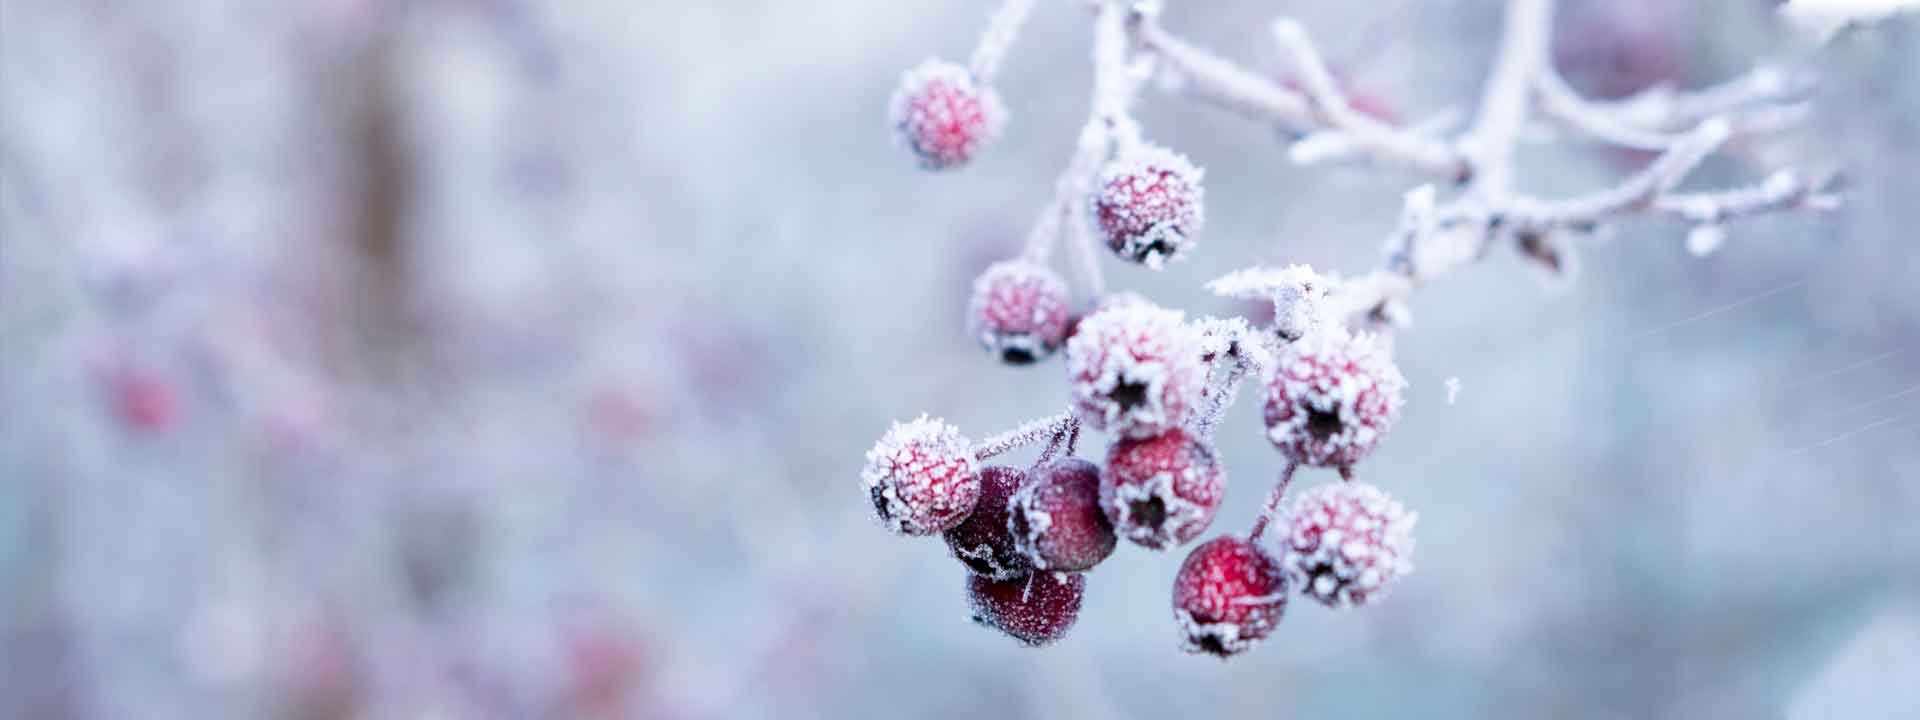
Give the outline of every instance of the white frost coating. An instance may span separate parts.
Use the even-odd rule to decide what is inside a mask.
[[[992,81],[1035,4],[1037,0],[1004,0],[990,18],[988,25],[970,59],[969,64],[972,73],[984,84]]]
[[[1107,509],[1115,519],[1115,529],[1122,536],[1140,545],[1156,550],[1163,550],[1181,544],[1180,530],[1206,521],[1209,509],[1180,496],[1175,489],[1184,475],[1190,478],[1200,470],[1189,467],[1177,476],[1175,472],[1161,471],[1142,483],[1113,484]],[[1136,503],[1145,503],[1157,498],[1165,516],[1157,526],[1136,521],[1132,516],[1132,509]]]
[[[1182,259],[1197,243],[1195,238],[1204,224],[1204,172],[1185,156],[1159,146],[1142,145],[1109,162],[1099,173],[1092,206],[1093,220],[1105,236],[1110,249],[1123,258],[1157,270],[1172,261]]]
[[[978,471],[970,444],[953,425],[924,414],[911,422],[895,423],[866,455],[866,464],[861,473],[862,481],[883,522],[896,533],[922,535],[943,531],[965,518],[979,494]]]
[[[1189,611],[1177,608],[1174,612],[1176,621],[1181,631],[1182,650],[1189,653],[1203,652],[1207,641],[1210,637],[1227,655],[1236,655],[1256,647],[1266,636],[1259,631],[1243,634],[1242,624],[1231,622],[1204,623],[1200,621]],[[1273,622],[1262,619],[1256,621],[1270,627]]]
[[[927,60],[905,72],[900,86],[890,99],[888,120],[899,142],[915,152],[924,168],[939,170],[966,164],[985,146],[999,137],[1006,123],[1007,112],[999,96],[991,87],[978,84],[967,68],[938,58]]]
[[[1446,390],[1446,403],[1450,406],[1454,404],[1462,387],[1462,381],[1456,376],[1446,378],[1444,385]]]
[[[1788,0],[1778,11],[1790,23],[1824,43],[1829,41],[1840,31],[1850,26],[1883,21],[1897,14],[1920,10],[1920,0]]]
[[[1275,314],[1274,329],[1281,338],[1291,341],[1313,332],[1327,322],[1332,308],[1329,298],[1336,290],[1338,280],[1318,274],[1310,265],[1290,265],[1282,268],[1259,266],[1239,270],[1210,282],[1206,287],[1215,294],[1230,297],[1269,299],[1273,304]]]
[[[1726,231],[1723,226],[1716,224],[1703,224],[1696,227],[1689,232],[1686,239],[1686,247],[1689,253],[1696,257],[1704,257],[1710,255],[1724,245],[1727,235]]]
[[[1184,322],[1184,314],[1148,304],[1126,304],[1106,308],[1085,318],[1067,348],[1067,364],[1074,414],[1091,427],[1127,437],[1147,437],[1182,424],[1201,398],[1207,370],[1201,360],[1199,333]]]
[[[1301,494],[1288,518],[1288,533],[1284,545],[1288,573],[1306,594],[1333,608],[1351,608],[1384,599],[1392,581],[1412,572],[1410,557],[1415,545],[1412,533],[1418,518],[1379,488],[1364,483],[1342,482],[1318,486]]]
[[[979,460],[984,460],[1058,434],[1066,430],[1071,417],[1067,412],[1030,420],[1011,430],[989,437],[978,444],[973,451],[972,457]]]

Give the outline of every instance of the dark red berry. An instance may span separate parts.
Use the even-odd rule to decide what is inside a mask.
[[[953,554],[974,573],[998,580],[1011,579],[1026,575],[1032,568],[1027,556],[1019,550],[1014,536],[1009,529],[1009,501],[1026,480],[1026,474],[1016,468],[1005,466],[988,466],[980,470],[981,490],[974,512],[961,524],[945,532],[944,537]]]
[[[1151,549],[1162,549],[1186,543],[1201,534],[1210,523],[1224,494],[1225,476],[1209,444],[1177,428],[1146,439],[1123,438],[1111,446],[1101,489],[1101,505],[1119,535]]]
[[[969,574],[967,587],[974,620],[980,624],[998,629],[1030,646],[1040,647],[1058,640],[1074,625],[1082,602],[1086,576],[1075,573],[1037,572],[1024,577],[998,581],[983,576]]]
[[[1190,653],[1208,653],[1224,658],[1246,651],[1268,636],[1280,620],[1287,601],[1288,580],[1280,562],[1248,539],[1225,535],[1197,546],[1184,562],[1174,582],[1172,600],[1174,615],[1181,628],[1183,649]]]
[[[1043,465],[1014,497],[1009,513],[1011,535],[1025,556],[1037,569],[1059,571],[1084,571],[1092,568],[1111,554],[1117,543],[1116,532],[1099,504],[1100,468],[1081,458],[1065,458]]]

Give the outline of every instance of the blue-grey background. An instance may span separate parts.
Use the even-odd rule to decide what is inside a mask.
[[[1583,91],[1618,96],[1666,76],[1699,86],[1766,60],[1796,63],[1824,77],[1809,124],[1711,163],[1689,187],[1755,181],[1778,165],[1845,169],[1851,182],[1840,213],[1742,221],[1717,255],[1690,257],[1675,225],[1633,220],[1582,253],[1579,278],[1553,291],[1506,251],[1422,291],[1397,356],[1412,385],[1403,422],[1361,473],[1420,512],[1415,571],[1382,606],[1342,615],[1298,601],[1268,644],[1228,663],[1179,654],[1167,596],[1180,556],[1125,547],[1092,575],[1079,626],[1058,646],[1036,652],[968,624],[960,569],[938,541],[896,539],[873,522],[855,478],[865,450],[892,420],[932,411],[978,438],[1064,404],[1059,364],[1003,369],[970,344],[960,315],[974,274],[1015,250],[1066,159],[1089,97],[1087,14],[1069,2],[1043,1],[999,83],[1013,116],[1005,137],[964,171],[929,175],[892,143],[882,113],[901,71],[931,54],[964,60],[986,17],[988,2],[198,0],[136,3],[0,0],[0,668],[0,716],[33,718],[420,717],[1913,717],[1920,664],[1920,130],[1920,23],[1883,23],[1818,49],[1779,26],[1767,1],[1561,3],[1561,67]],[[1252,262],[1304,262],[1354,273],[1370,267],[1413,179],[1369,167],[1293,168],[1272,128],[1151,90],[1139,110],[1146,132],[1207,168],[1208,227],[1194,256],[1158,275],[1103,259],[1109,283],[1200,314],[1247,311],[1201,291],[1202,282]],[[1178,1],[1164,15],[1171,30],[1278,77],[1267,21],[1297,13],[1353,87],[1406,119],[1473,102],[1498,35],[1496,1],[1336,3]],[[1246,392],[1219,436],[1231,487],[1214,532],[1244,529],[1278,465]],[[1604,186],[1644,159],[1544,135],[1522,151],[1522,182],[1551,195]]]

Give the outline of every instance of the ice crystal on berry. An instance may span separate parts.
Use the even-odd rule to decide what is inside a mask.
[[[1337,467],[1349,466],[1371,453],[1398,419],[1406,382],[1392,360],[1371,335],[1351,335],[1342,330],[1332,329],[1312,334],[1286,347],[1268,374],[1265,416],[1270,441],[1293,461],[1310,466]]]
[[[1016,544],[1015,536],[1009,530],[1009,504],[1013,496],[1026,481],[1027,475],[1019,469],[1006,466],[988,466],[980,470],[980,493],[975,509],[965,521],[944,533],[944,538],[955,557],[973,573],[1000,580],[1023,576],[1031,570],[1031,564]]]
[[[1012,366],[1029,364],[1051,355],[1066,340],[1068,291],[1064,280],[1045,266],[1025,260],[1016,259],[994,263],[976,279],[967,313],[968,327],[984,348]]]
[[[1107,469],[1101,484],[1101,504],[1117,533],[1133,542],[1152,549],[1162,549],[1186,543],[1201,534],[1210,523],[1224,494],[1225,476],[1209,444],[1176,427],[1152,438],[1119,440],[1110,448]]]
[[[1206,379],[1199,334],[1183,322],[1183,314],[1147,304],[1129,304],[1103,310],[1083,319],[1066,348],[1074,414],[1089,426],[1126,437],[1148,437],[1182,424],[1202,393]]]
[[[1383,599],[1392,580],[1411,572],[1410,556],[1414,548],[1412,533],[1417,517],[1379,488],[1367,484],[1342,482],[1314,487],[1301,495],[1288,515],[1285,545],[1287,570],[1302,592],[1331,607],[1355,607]]]
[[[1000,99],[992,88],[978,83],[965,66],[936,59],[930,59],[906,72],[890,102],[889,117],[900,141],[915,153],[922,167],[933,171],[964,166],[986,145],[998,137],[1005,123],[1006,112]]]
[[[1184,156],[1156,146],[1143,146],[1121,155],[1101,170],[1092,204],[1094,218],[1110,249],[1123,259],[1157,269],[1181,257],[1193,247],[1204,218],[1201,181],[1203,172]]]
[[[1114,529],[1100,505],[1100,469],[1092,463],[1076,457],[1052,462],[1036,470],[1032,478],[1014,497],[1008,520],[1012,534],[1021,549],[1037,569],[1061,571],[1081,571],[1090,569],[1110,555],[1118,543]]]
[[[868,453],[862,477],[878,516],[892,531],[910,535],[931,535],[959,526],[973,510],[982,489],[970,443],[951,425],[924,415],[913,421],[895,424]]]
[[[1248,539],[1224,535],[1197,546],[1185,560],[1174,581],[1172,598],[1174,615],[1182,631],[1182,648],[1189,653],[1208,653],[1224,658],[1246,651],[1271,634],[1283,614],[1287,602],[1288,580],[1279,561]]]
[[[1007,580],[995,580],[979,575],[968,575],[967,588],[974,621],[985,626],[995,628],[1033,647],[1045,646],[1061,638],[1075,623],[1084,596],[1085,576],[1079,573],[1037,572],[1026,576]]]

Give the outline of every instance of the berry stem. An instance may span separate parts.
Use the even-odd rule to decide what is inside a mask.
[[[1224,375],[1209,388],[1208,406],[1191,423],[1190,430],[1198,437],[1210,439],[1220,420],[1236,398],[1238,390],[1243,380],[1254,369],[1246,353],[1240,350],[1237,339],[1225,354],[1230,362]]]
[[[1072,414],[1065,412],[1028,421],[1015,428],[988,438],[976,445],[974,453],[976,460],[985,460],[1005,453],[1016,448],[1032,444],[1046,438],[1062,433],[1072,421]]]
[[[1065,456],[1072,457],[1074,444],[1077,440],[1080,424],[1079,418],[1070,416],[1066,424],[1058,429],[1052,436],[1032,466],[1037,469],[1051,460],[1064,449]]]
[[[1345,482],[1353,482],[1354,478],[1354,473],[1351,465],[1342,465],[1337,470],[1341,478]]]
[[[1274,486],[1269,494],[1262,512],[1255,521],[1249,533],[1249,541],[1256,543],[1278,513],[1298,465],[1289,461],[1282,469]]]
[[[981,84],[989,84],[997,74],[1008,51],[1016,40],[1037,0],[1004,0],[990,17],[987,27],[969,60],[969,71]]]

